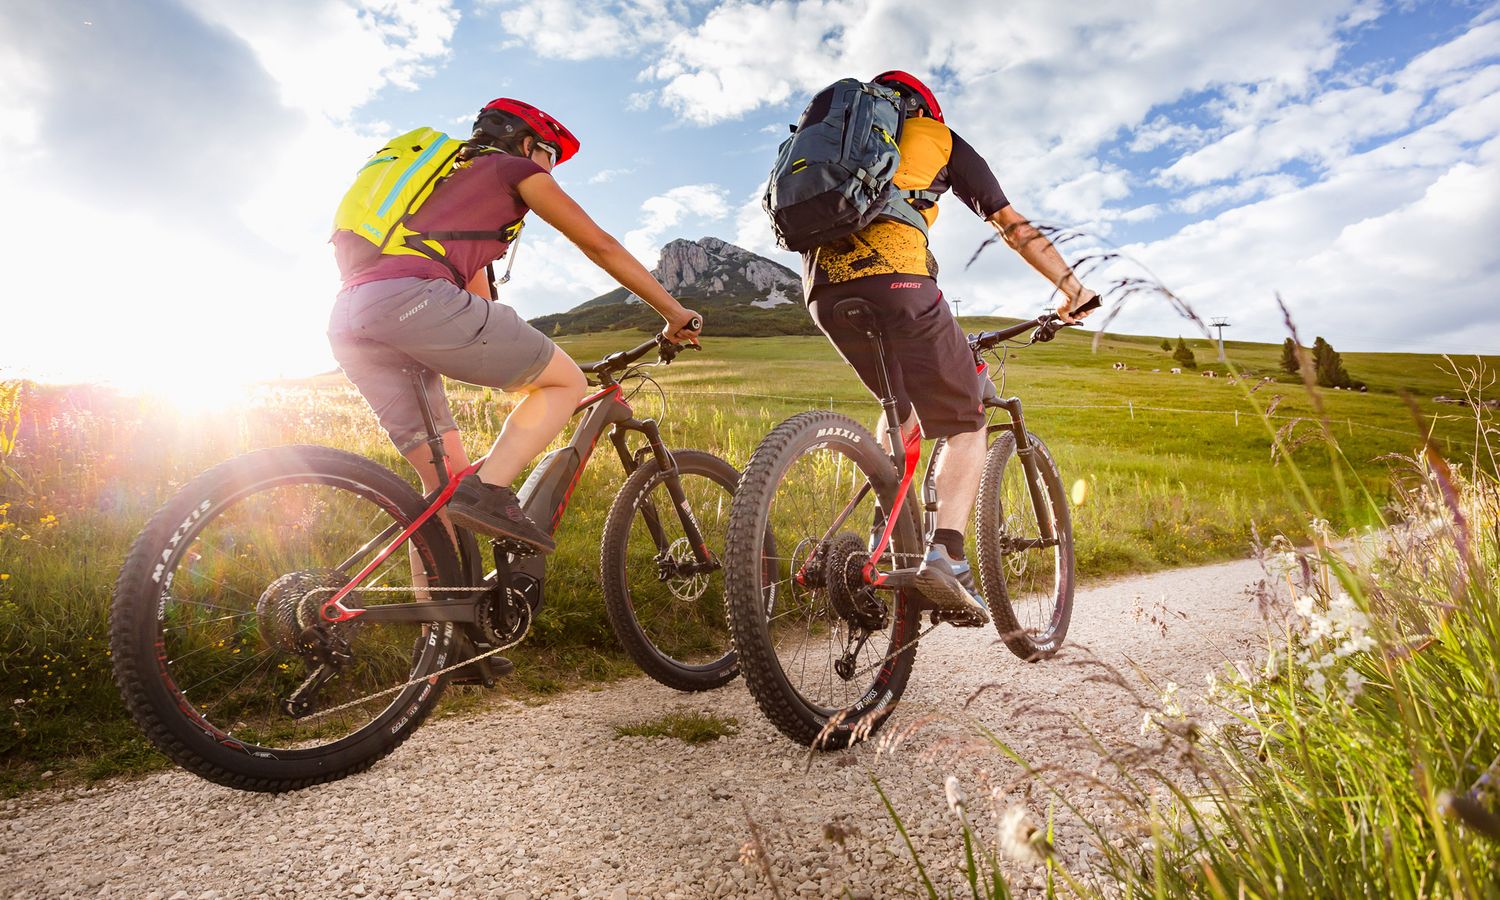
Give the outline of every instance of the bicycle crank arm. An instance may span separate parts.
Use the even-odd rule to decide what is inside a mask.
[[[473,598],[463,599],[451,599],[377,605],[356,611],[361,621],[368,623],[434,623],[449,622],[467,624],[476,624],[476,604]]]

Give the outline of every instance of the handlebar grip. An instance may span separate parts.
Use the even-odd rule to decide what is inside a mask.
[[[698,316],[694,316],[686,323],[685,327],[693,331],[700,331],[702,327],[702,319]]]
[[[1098,309],[1102,306],[1102,299],[1099,295],[1095,294],[1095,296],[1078,308],[1069,310],[1069,315],[1075,315],[1092,311]]]

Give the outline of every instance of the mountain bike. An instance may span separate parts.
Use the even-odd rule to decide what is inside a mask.
[[[903,440],[883,336],[869,303],[853,297],[834,308],[871,342],[878,364],[887,450],[855,419],[829,411],[804,412],[781,423],[758,445],[741,479],[731,510],[726,553],[726,602],[733,636],[749,688],[763,712],[790,739],[832,750],[866,738],[881,726],[906,688],[920,639],[940,624],[984,625],[931,605],[914,586],[916,571],[936,523],[935,476],[930,462],[924,479],[920,526],[912,485],[920,454],[920,432]],[[991,441],[983,468],[974,517],[979,585],[1003,641],[1015,655],[1034,662],[1053,656],[1063,644],[1072,612],[1074,565],[1071,521],[1060,473],[1044,443],[1026,427],[1021,401],[989,390],[985,398]],[[1027,345],[1051,340],[1064,323],[1053,313],[1005,329],[968,336],[977,371],[992,388],[985,357],[1029,330]]]
[[[447,528],[437,514],[480,462],[453,474],[419,378],[413,373],[441,486],[424,498],[392,471],[364,457],[328,447],[301,445],[256,451],[225,462],[194,479],[156,513],[130,550],[116,584],[111,614],[111,644],[116,680],[128,710],[151,741],[176,763],[209,780],[247,790],[283,792],[362,771],[395,748],[426,718],[453,677],[493,684],[498,653],[519,643],[533,624],[544,597],[545,559],[516,541],[489,541],[488,561],[473,533]],[[707,690],[735,678],[738,668],[718,594],[723,540],[738,470],[709,452],[667,449],[654,419],[636,419],[621,384],[634,385],[646,366],[669,363],[682,349],[661,336],[583,367],[599,390],[578,404],[579,420],[567,445],[545,455],[517,493],[527,514],[547,531],[555,531],[605,429],[628,475],[612,505],[602,539],[600,576],[610,621],[630,655],[653,677],[681,690]],[[656,363],[637,364],[655,349]],[[632,434],[645,440],[632,450]]]

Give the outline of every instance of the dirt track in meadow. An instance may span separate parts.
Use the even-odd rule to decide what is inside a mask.
[[[991,729],[1035,764],[1089,770],[1098,762],[1071,733],[1030,733],[1048,710],[1072,714],[1113,748],[1140,741],[1141,710],[1122,688],[1097,679],[1084,647],[1115,667],[1183,685],[1185,696],[1202,691],[1205,674],[1228,660],[1252,657],[1263,628],[1245,592],[1262,574],[1254,562],[1242,561],[1130,578],[1079,590],[1068,648],[1048,664],[1025,665],[987,632],[939,629],[922,642],[910,688],[885,733],[911,732],[891,753],[867,743],[848,753],[811,756],[764,722],[740,681],[709,695],[683,696],[642,678],[560,696],[539,707],[508,703],[470,719],[432,722],[373,770],[333,784],[281,796],[241,794],[178,771],[0,804],[0,895],[22,897],[561,897],[892,896],[917,888],[916,871],[870,780],[876,777],[903,818],[933,881],[967,896],[958,868],[962,847],[942,786],[948,774],[959,777],[983,837],[996,831],[986,782],[1004,785],[1021,770],[976,738],[978,725]],[[739,734],[699,746],[664,738],[615,738],[615,725],[647,721],[675,708],[738,718]],[[1058,824],[1058,848],[1075,863],[1088,857],[1086,834],[1065,816]],[[775,881],[740,857],[754,830],[760,835]],[[1100,818],[1109,816],[1101,796],[1079,781],[1069,794]],[[1037,887],[1039,868],[1006,863],[1014,887]],[[1039,820],[1047,811],[1039,792],[1029,806]]]

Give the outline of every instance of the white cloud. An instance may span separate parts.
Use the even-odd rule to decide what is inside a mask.
[[[681,20],[689,13],[689,3],[669,0],[574,0],[567,2],[552,0],[486,0],[485,5],[495,10],[502,28],[512,36],[505,45],[509,47],[522,47],[545,58],[573,61],[634,55],[647,47],[662,44],[682,29]]]
[[[607,168],[599,171],[594,174],[587,179],[587,184],[604,184],[635,172],[635,168]]]
[[[87,28],[68,4],[9,7],[0,14],[0,67],[29,59],[24,91],[3,119],[28,122],[37,143],[50,148],[46,160],[7,152],[0,164],[0,189],[13,207],[0,236],[29,266],[12,272],[10,293],[26,301],[7,309],[8,365],[65,377],[210,381],[307,373],[333,365],[323,332],[338,277],[326,242],[332,210],[355,170],[381,138],[346,124],[349,113],[383,89],[411,86],[443,58],[456,15],[448,3],[406,6],[392,0],[232,3],[196,0],[192,14],[171,5],[91,9]],[[49,303],[61,279],[79,281],[78,245],[54,236],[77,232],[82,222],[89,228],[87,271],[98,274],[104,290],[87,306],[88,328],[59,320],[78,311],[72,304]]]
[[[499,299],[515,308],[525,318],[531,318],[571,307],[617,286],[611,277],[587,258],[571,242],[539,220],[529,221],[521,240],[516,245],[516,257],[511,283],[500,288]],[[497,263],[497,274],[504,269],[505,262]]]
[[[1298,188],[1298,181],[1294,176],[1277,174],[1249,178],[1195,192],[1172,202],[1171,206],[1173,210],[1190,214],[1197,214],[1206,210],[1232,203],[1236,204],[1268,196],[1274,196]]]
[[[696,220],[701,224],[715,222],[728,216],[727,191],[716,184],[696,184],[676,187],[660,195],[649,198],[642,205],[642,224],[626,233],[621,242],[648,268],[653,268],[657,263],[661,245],[660,240],[670,229],[690,219]]]
[[[286,106],[341,119],[389,86],[411,90],[449,56],[449,44],[460,15],[450,0],[425,0],[419,4],[398,0],[260,0],[252,4],[231,0],[183,0],[203,19],[231,30],[252,48],[260,62],[280,87],[280,98]]]

